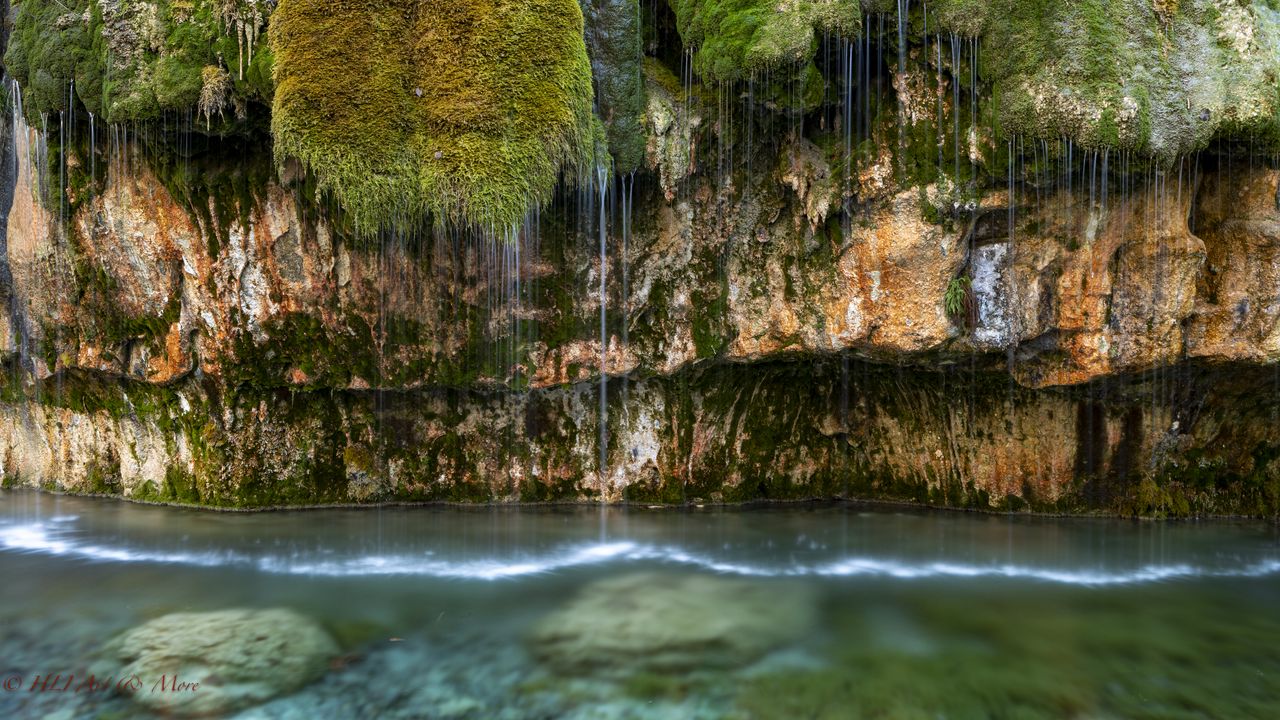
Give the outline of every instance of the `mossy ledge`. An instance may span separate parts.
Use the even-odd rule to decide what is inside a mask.
[[[593,116],[592,71],[585,44],[582,13],[576,0],[282,0],[272,19],[270,35],[276,58],[273,128],[277,161],[297,160],[318,178],[319,189],[333,194],[362,234],[411,225],[430,215],[437,222],[499,231],[518,225],[530,209],[549,200],[562,174],[590,173],[598,159],[597,145],[604,147],[603,130]]]
[[[982,49],[978,67],[996,102],[1000,127],[1007,133],[1051,139],[1064,136],[1087,148],[1133,149],[1166,160],[1202,149],[1219,137],[1246,137],[1275,147],[1280,141],[1280,16],[1276,0],[1184,0],[1176,3],[1139,0],[937,0],[930,3],[927,29],[918,10],[914,19],[917,28],[977,39]]]
[[[1274,422],[1276,404],[1246,402],[1274,380],[1270,370],[1238,365],[1185,364],[1160,381],[1145,374],[1118,376],[1091,388],[1024,389],[1010,386],[1000,373],[885,365],[831,357],[807,361],[708,365],[671,376],[638,380],[627,390],[611,385],[606,477],[600,476],[595,443],[594,382],[515,394],[446,388],[382,393],[224,385],[191,377],[165,388],[81,371],[62,376],[60,392],[45,392],[37,403],[15,382],[0,396],[1,459],[8,485],[231,509],[408,502],[626,502],[669,505],[846,498],[990,511],[1170,517],[1248,515],[1274,518],[1280,510],[1280,438]],[[38,452],[22,450],[33,439],[93,450],[48,472]],[[1016,462],[1024,453],[1038,462]]]

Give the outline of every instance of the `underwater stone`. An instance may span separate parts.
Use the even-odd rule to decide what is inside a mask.
[[[121,677],[137,676],[144,682],[133,694],[134,700],[152,710],[189,716],[223,713],[258,704],[299,688],[318,678],[339,650],[331,636],[314,621],[289,609],[233,609],[202,613],[175,613],[159,617],[121,635],[108,647],[112,660],[122,663]],[[198,683],[198,689],[190,692],[155,692],[151,685],[165,675],[183,682]]]
[[[615,669],[669,671],[742,666],[787,643],[796,640],[812,626],[815,610],[813,597],[799,585],[776,585],[724,577],[643,572],[598,581],[587,587],[564,608],[541,621],[530,638],[534,654],[558,670],[570,673],[584,672],[608,674]]]

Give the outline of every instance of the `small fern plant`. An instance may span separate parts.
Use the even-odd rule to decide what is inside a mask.
[[[959,276],[950,281],[944,294],[944,307],[947,315],[960,321],[962,325],[968,325],[969,292],[972,280],[967,276]]]

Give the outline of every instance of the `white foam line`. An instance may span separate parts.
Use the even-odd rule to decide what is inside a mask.
[[[1215,576],[1221,573],[1236,574],[1237,570],[1217,571],[1196,568],[1187,564],[1171,565],[1150,565],[1123,572],[1113,572],[1082,570],[1067,570],[1011,565],[973,565],[938,562],[909,565],[894,562],[860,558],[852,558],[814,568],[814,575],[844,577],[855,576],[884,576],[906,579],[941,577],[973,578],[978,577],[1000,577],[1014,579],[1031,579],[1064,584],[1092,586],[1141,583],[1190,577]]]
[[[1148,565],[1124,571],[1049,568],[1011,564],[982,565],[939,561],[914,562],[866,557],[848,557],[822,564],[775,567],[730,562],[676,548],[622,541],[577,545],[536,556],[449,561],[422,555],[367,555],[331,560],[277,556],[253,556],[237,553],[193,553],[148,551],[77,542],[65,529],[66,522],[53,527],[40,522],[20,525],[0,525],[0,548],[19,552],[76,557],[98,561],[246,567],[267,573],[325,577],[416,576],[492,581],[545,574],[564,569],[611,562],[658,562],[699,568],[721,574],[758,577],[879,577],[910,580],[936,578],[968,578],[991,577],[1083,586],[1123,585],[1202,577],[1262,577],[1280,573],[1280,557],[1237,568],[1204,568],[1186,564]]]
[[[0,526],[0,547],[15,551],[61,556],[71,556],[94,560],[114,562],[133,562],[192,565],[208,567],[239,564],[245,559],[232,553],[206,553],[202,554],[142,551],[84,543],[77,543],[71,539],[59,539],[56,534],[61,531],[52,531],[42,523],[12,526]]]
[[[522,558],[513,560],[487,559],[450,562],[406,556],[357,556],[338,561],[291,561],[285,558],[264,557],[257,561],[257,568],[267,572],[319,576],[400,575],[421,575],[445,578],[495,580],[548,573],[556,570],[620,559],[630,559],[638,546],[628,542],[617,542],[574,547],[546,557]]]

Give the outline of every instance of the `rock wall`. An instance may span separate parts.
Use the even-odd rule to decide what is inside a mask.
[[[371,236],[303,165],[275,162],[271,141],[253,122],[215,134],[194,114],[119,126],[68,111],[55,126],[30,124],[15,84],[4,159],[12,192],[0,279],[11,309],[0,323],[9,378],[0,402],[0,465],[5,483],[205,505],[244,507],[400,500],[714,502],[841,496],[993,509],[1140,514],[1274,514],[1280,507],[1280,335],[1280,164],[1256,126],[1166,158],[1147,150],[1041,139],[984,124],[1004,78],[981,75],[976,42],[943,36],[867,14],[860,39],[821,38],[822,14],[799,23],[814,51],[792,71],[701,85],[692,70],[673,75],[669,47],[684,18],[645,12],[583,35],[611,108],[644,107],[643,118],[602,118],[620,162],[639,153],[626,128],[643,128],[641,168],[580,178],[506,230],[410,222]],[[644,42],[642,97],[635,103],[625,49],[637,44],[636,16]],[[819,101],[795,94],[817,72]],[[711,78],[717,58],[707,54],[693,63]],[[605,14],[606,3],[586,3],[588,23]]]

